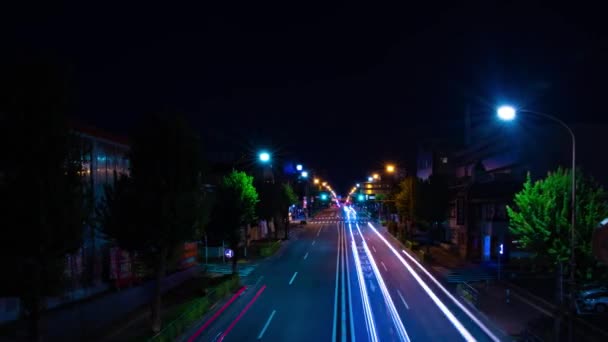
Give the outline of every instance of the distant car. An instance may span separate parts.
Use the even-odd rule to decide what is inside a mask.
[[[594,311],[598,313],[606,313],[608,309],[608,290],[599,290],[595,291],[591,290],[589,292],[583,295],[580,295],[577,301],[579,308],[585,311]]]

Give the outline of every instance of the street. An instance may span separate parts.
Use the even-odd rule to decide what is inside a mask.
[[[488,341],[501,339],[475,316],[469,309],[442,290],[414,259],[405,254],[376,228],[365,220],[358,219],[352,208],[327,209],[310,221],[296,239],[291,240],[274,256],[263,262],[252,272],[242,279],[245,289],[226,304],[218,305],[219,314],[213,312],[183,337],[184,341],[244,341],[248,340],[281,341],[395,341],[467,340]]]

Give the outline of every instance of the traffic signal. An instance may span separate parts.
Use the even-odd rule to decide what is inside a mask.
[[[357,198],[358,198],[359,201],[364,201],[365,198],[363,194],[358,194]]]
[[[328,197],[326,193],[322,193],[321,196],[321,200],[325,201],[329,198]]]

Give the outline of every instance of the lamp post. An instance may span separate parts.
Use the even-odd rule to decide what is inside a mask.
[[[545,118],[557,123],[567,130],[571,137],[571,148],[572,152],[571,161],[572,164],[571,169],[571,210],[570,255],[570,272],[569,276],[570,280],[570,296],[569,301],[570,309],[574,311],[575,275],[575,236],[576,214],[576,143],[575,136],[571,128],[562,120],[554,116],[544,113],[527,110],[520,110],[520,112],[528,113],[534,115]],[[504,121],[511,121],[515,119],[517,111],[513,106],[500,106],[497,111],[497,116]],[[572,340],[572,325],[570,325],[569,339]]]

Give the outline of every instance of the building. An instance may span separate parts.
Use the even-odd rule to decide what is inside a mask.
[[[446,149],[447,142],[440,143],[436,142],[420,144],[417,161],[417,176],[422,179],[426,179],[436,172],[447,175],[450,182],[450,209],[442,233],[442,240],[451,244],[453,248],[461,257],[476,261],[487,261],[496,258],[502,244],[502,251],[508,256],[512,246],[508,228],[507,205],[511,204],[515,193],[520,189],[528,171],[533,179],[543,178],[548,171],[554,170],[559,166],[569,168],[571,164],[571,152],[569,136],[562,128],[554,125],[547,125],[531,127],[517,127],[500,125],[486,122],[465,131],[472,136],[464,140],[464,144],[452,143],[452,150]],[[608,158],[605,154],[597,153],[597,142],[601,140],[606,127],[597,125],[574,125],[573,130],[577,136],[577,166],[582,168],[586,174],[590,174],[602,184],[606,184],[608,180],[604,165],[608,165]]]

